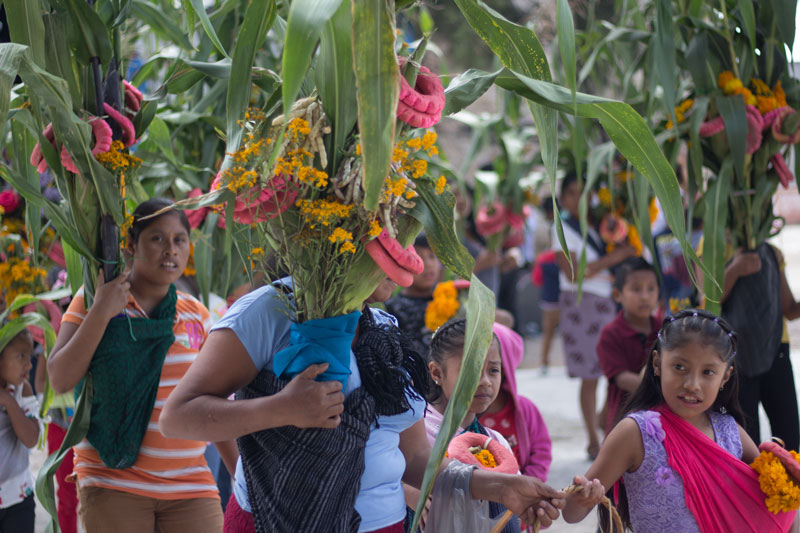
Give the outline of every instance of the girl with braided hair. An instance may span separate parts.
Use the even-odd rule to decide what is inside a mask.
[[[193,366],[169,397],[159,422],[162,433],[172,437],[213,440],[237,438],[241,455],[236,471],[234,493],[226,509],[224,533],[306,531],[403,533],[406,514],[403,482],[419,489],[431,451],[422,417],[425,410],[426,375],[422,358],[411,349],[392,316],[368,305],[387,300],[397,285],[387,278],[366,300],[351,347],[349,372],[343,389],[340,381],[314,381],[327,365],[311,365],[289,381],[278,379],[272,371],[274,355],[290,344],[291,310],[276,291],[291,292],[291,278],[285,278],[241,297],[214,327]],[[515,512],[547,525],[557,517],[565,495],[536,480],[478,470],[469,474],[470,497],[485,500],[499,500]],[[237,390],[236,402],[226,398]],[[447,478],[446,465],[438,476]]]
[[[732,531],[786,532],[791,525],[795,512],[772,514],[767,510],[756,473],[749,465],[760,453],[741,425],[743,418],[739,407],[734,364],[738,340],[727,322],[704,310],[687,309],[665,319],[649,358],[641,384],[631,396],[621,418],[605,440],[597,458],[586,474],[586,478],[597,481],[606,487],[613,485],[619,511],[626,526],[636,531],[724,532]],[[568,496],[564,516],[568,522],[580,522],[602,499],[602,494],[593,492],[591,497],[584,492]]]

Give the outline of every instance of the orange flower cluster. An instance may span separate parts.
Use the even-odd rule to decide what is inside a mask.
[[[775,514],[796,510],[800,507],[800,488],[790,476],[781,462],[772,452],[764,451],[751,464],[752,468],[758,472],[760,488],[766,496],[766,505],[769,511]],[[789,451],[795,460],[800,462],[800,456],[797,452]]]
[[[439,283],[434,290],[433,294],[433,298],[426,307],[425,316],[425,325],[430,331],[435,332],[442,325],[454,316],[460,307],[458,296],[458,291],[452,281]]]

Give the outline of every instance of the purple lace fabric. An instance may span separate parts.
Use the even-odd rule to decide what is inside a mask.
[[[671,531],[686,533],[700,533],[696,520],[686,505],[682,480],[677,472],[670,467],[663,443],[664,435],[659,414],[654,411],[641,411],[627,415],[638,423],[644,446],[644,459],[640,467],[634,472],[623,475],[629,506],[633,530],[639,533]],[[730,415],[712,412],[710,417],[715,436],[715,441],[723,448],[738,458],[742,458],[742,446],[736,421]]]

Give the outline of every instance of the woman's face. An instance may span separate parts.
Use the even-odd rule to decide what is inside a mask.
[[[157,218],[140,233],[136,242],[132,244],[129,250],[133,257],[133,268],[134,276],[143,278],[153,284],[160,285],[168,285],[176,281],[182,274],[186,267],[189,258],[190,248],[189,234],[177,214],[167,213]]]
[[[570,215],[577,218],[579,213],[579,203],[581,194],[581,190],[577,182],[572,182],[563,191],[559,199],[562,206]]]

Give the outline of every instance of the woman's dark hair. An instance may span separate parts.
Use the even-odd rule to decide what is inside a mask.
[[[637,389],[633,392],[618,416],[617,423],[630,413],[652,409],[665,403],[661,387],[660,377],[655,374],[653,361],[655,353],[659,353],[663,350],[674,350],[693,342],[698,342],[713,348],[727,365],[725,369],[733,367],[737,343],[736,334],[725,320],[707,311],[698,309],[685,309],[665,319],[647,361],[643,378]],[[718,394],[711,409],[730,414],[740,425],[744,425],[744,416],[738,400],[738,381],[735,371],[724,387]],[[627,529],[631,529],[630,517],[627,496],[622,482],[619,486],[619,499],[617,509]],[[599,522],[603,531],[607,531],[608,518],[607,509],[598,506]]]
[[[420,233],[416,238],[414,242],[414,249],[422,248],[426,248],[431,249],[428,239],[424,233]]]
[[[451,319],[438,328],[434,333],[431,340],[429,355],[429,361],[435,362],[441,367],[447,359],[454,354],[463,352],[466,332],[466,319],[462,318]],[[441,387],[434,383],[429,373],[429,382],[428,386],[429,392],[427,399],[429,403],[433,403],[439,400],[442,396],[443,392]]]
[[[133,214],[133,221],[128,233],[130,243],[136,243],[142,231],[162,216],[173,215],[177,216],[189,234],[191,231],[191,227],[184,210],[172,209],[157,216],[150,216],[160,211],[171,206],[173,202],[163,198],[153,198],[138,205]]]
[[[658,277],[654,266],[641,257],[631,257],[615,267],[615,277],[614,288],[621,292],[628,278],[633,272],[642,271],[647,271],[652,272],[658,282]]]
[[[568,187],[572,184],[577,182],[578,178],[577,173],[571,171],[565,175],[560,184],[559,197],[563,197],[564,193]]]

